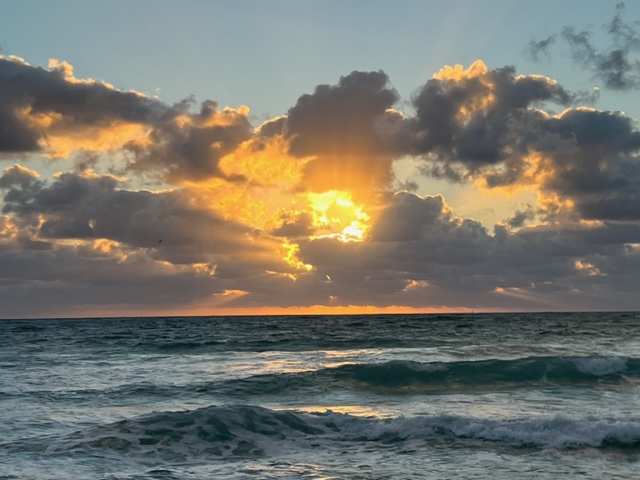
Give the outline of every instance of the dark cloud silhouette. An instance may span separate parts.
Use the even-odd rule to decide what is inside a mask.
[[[566,141],[564,148],[557,148],[546,150],[549,161],[545,166],[548,175],[541,185],[543,189],[571,199],[575,204],[575,209],[583,218],[606,220],[640,220],[640,210],[634,207],[640,199],[640,163],[636,154],[640,146],[640,133],[629,118],[620,113],[602,112],[586,109],[575,109],[565,112],[562,116],[548,120],[547,128],[549,132],[559,136]]]
[[[486,257],[491,254],[493,239],[480,223],[469,219],[464,220],[453,216],[440,196],[421,197],[406,192],[394,195],[389,205],[381,213],[372,227],[370,235],[366,243],[343,243],[331,238],[323,238],[300,243],[301,259],[315,266],[319,272],[328,275],[332,280],[334,295],[347,295],[351,289],[348,285],[357,284],[360,289],[381,287],[385,282],[366,280],[382,276],[390,282],[395,279],[396,293],[403,291],[411,281],[426,281],[441,285],[452,284],[455,280],[455,273],[483,262]],[[491,285],[482,286],[477,287],[492,289]]]
[[[143,143],[131,142],[126,146],[134,155],[134,159],[129,168],[134,171],[160,173],[173,183],[179,183],[184,180],[200,181],[215,177],[241,181],[240,177],[229,176],[221,171],[219,163],[221,158],[234,150],[243,142],[251,138],[254,130],[247,117],[247,112],[230,109],[219,110],[216,102],[204,101],[198,113],[192,114],[185,110],[174,118],[155,127]]]
[[[294,214],[285,214],[281,215],[282,223],[279,227],[271,231],[272,235],[285,237],[302,237],[310,235],[314,232],[315,228],[313,225],[313,220],[311,216],[308,212],[297,212]]]
[[[270,137],[284,133],[284,129],[287,121],[287,116],[281,116],[269,120],[263,123],[258,129],[258,135],[265,137]]]
[[[389,86],[388,76],[383,71],[371,72],[355,72],[340,78],[338,85],[319,85],[313,93],[301,96],[294,107],[289,110],[283,126],[284,135],[289,141],[289,152],[296,157],[314,157],[305,167],[304,182],[313,189],[340,188],[374,188],[388,185],[392,178],[391,166],[392,154],[389,135],[385,132],[385,124],[397,115],[389,110],[399,98],[397,92]]]
[[[420,240],[427,234],[433,234],[438,226],[450,226],[451,214],[444,209],[445,205],[444,198],[438,195],[422,198],[416,195],[402,192],[395,195],[392,204],[385,209],[380,215],[370,231],[370,239],[375,242],[385,242],[398,241],[402,242]]]
[[[37,238],[45,240],[58,239],[107,239],[123,243],[129,247],[151,249],[151,256],[177,264],[212,262],[218,256],[230,254],[241,256],[259,254],[269,248],[252,236],[252,229],[230,220],[222,219],[211,212],[191,206],[187,195],[179,191],[159,193],[144,191],[130,191],[118,189],[118,181],[109,175],[84,176],[73,173],[64,173],[50,185],[36,179],[31,171],[15,166],[5,171],[0,180],[0,188],[5,189],[3,213],[12,215],[23,222],[38,224]]]
[[[526,210],[517,210],[513,216],[507,220],[507,224],[512,228],[520,228],[525,225],[526,221],[534,219],[535,214],[531,206],[527,206]]]
[[[158,101],[134,92],[125,92],[117,90],[102,82],[90,80],[79,81],[72,76],[71,67],[64,63],[58,63],[50,70],[32,66],[15,58],[0,57],[0,152],[32,152],[42,149],[40,142],[51,135],[75,131],[88,127],[112,127],[114,122],[150,124],[158,121],[170,113],[170,109]]]
[[[546,114],[533,108],[545,102],[567,105],[576,97],[551,79],[541,76],[517,76],[513,66],[490,70],[481,63],[475,63],[466,74],[459,73],[450,77],[434,78],[421,87],[413,99],[416,115],[405,120],[399,132],[397,143],[405,153],[425,156],[424,172],[431,175],[456,181],[463,181],[481,174],[486,175],[488,183],[492,186],[516,182],[526,165],[522,163],[543,130],[541,126],[546,120]],[[490,167],[500,165],[499,171]]]
[[[375,121],[379,117],[399,99],[396,91],[388,87],[388,76],[383,72],[354,72],[341,78],[336,86],[321,85],[316,88],[314,93],[301,96],[294,107],[288,111],[286,126],[286,134],[290,141],[290,152],[297,156],[322,155],[346,155],[363,152],[374,153],[384,148],[385,144],[375,130]]]
[[[0,58],[0,152],[15,153],[40,152],[57,155],[56,145],[45,147],[51,140],[70,137],[63,151],[92,148],[91,140],[104,135],[107,146],[119,148],[126,142],[128,151],[134,155],[129,170],[167,179],[175,184],[185,180],[196,181],[217,177],[235,180],[240,178],[226,176],[219,168],[219,159],[253,135],[253,129],[247,117],[247,110],[219,109],[214,101],[203,102],[199,111],[191,113],[192,100],[186,100],[170,106],[160,101],[135,92],[125,92],[117,90],[105,83],[93,80],[80,80],[73,77],[71,66],[63,62],[55,62],[50,70],[32,66],[15,58]],[[134,135],[121,133],[118,128],[133,124],[147,128]]]

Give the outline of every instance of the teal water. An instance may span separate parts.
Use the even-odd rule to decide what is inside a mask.
[[[0,320],[0,479],[114,479],[305,478],[370,479],[463,478],[511,479],[516,478],[640,478],[640,313],[547,313],[535,314],[413,315]]]

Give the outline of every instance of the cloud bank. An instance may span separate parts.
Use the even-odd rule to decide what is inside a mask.
[[[333,307],[501,310],[639,309],[636,288],[640,278],[640,134],[634,121],[623,113],[596,110],[584,96],[543,75],[522,75],[512,66],[490,68],[479,60],[467,67],[445,66],[417,88],[407,103],[400,98],[385,71],[355,71],[301,96],[285,115],[254,125],[247,106],[221,108],[215,101],[187,99],[172,106],[140,92],[120,90],[103,81],[75,78],[71,65],[55,60],[45,69],[15,57],[0,57],[0,161],[4,163],[0,184],[0,299],[3,317],[114,314],[256,312],[287,308]],[[425,190],[434,178],[500,199],[524,191],[532,193],[531,203],[513,206],[510,216],[488,224],[459,215],[438,191],[411,193],[398,187],[397,165],[409,158],[415,167],[411,181]],[[631,52],[637,38],[618,10],[609,32]],[[551,38],[531,45],[538,56],[555,44]],[[44,161],[56,166],[58,174],[34,169]],[[581,51],[604,58],[585,38]],[[633,72],[627,71],[617,77],[631,86]]]

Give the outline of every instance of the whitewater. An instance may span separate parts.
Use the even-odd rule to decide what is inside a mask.
[[[189,317],[0,320],[0,479],[379,479],[556,479],[640,479],[640,313],[613,313],[531,313],[511,314]]]

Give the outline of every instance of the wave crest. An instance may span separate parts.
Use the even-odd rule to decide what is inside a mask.
[[[380,393],[440,393],[473,389],[490,391],[511,388],[543,386],[552,384],[573,385],[579,386],[597,383],[607,384],[625,382],[634,377],[640,376],[640,359],[621,357],[529,357],[507,360],[501,359],[449,362],[421,362],[397,360],[381,363],[348,364],[306,372],[260,375],[201,386],[201,391],[241,396],[276,394],[305,390],[310,392],[343,389],[371,390]]]
[[[386,419],[356,416],[328,411],[321,413],[308,413],[284,410],[280,411],[254,406],[213,406],[190,411],[157,413],[91,429],[74,435],[74,449],[105,450],[129,455],[136,454],[182,460],[195,456],[219,457],[274,456],[318,447],[326,449],[338,448],[346,442],[352,445],[374,442],[393,444],[419,440],[429,443],[446,441],[465,442],[471,447],[481,447],[486,442],[509,447],[551,449],[610,448],[640,448],[640,419],[624,419],[590,418],[574,419],[563,417],[508,419],[491,419],[452,415],[401,417]]]

